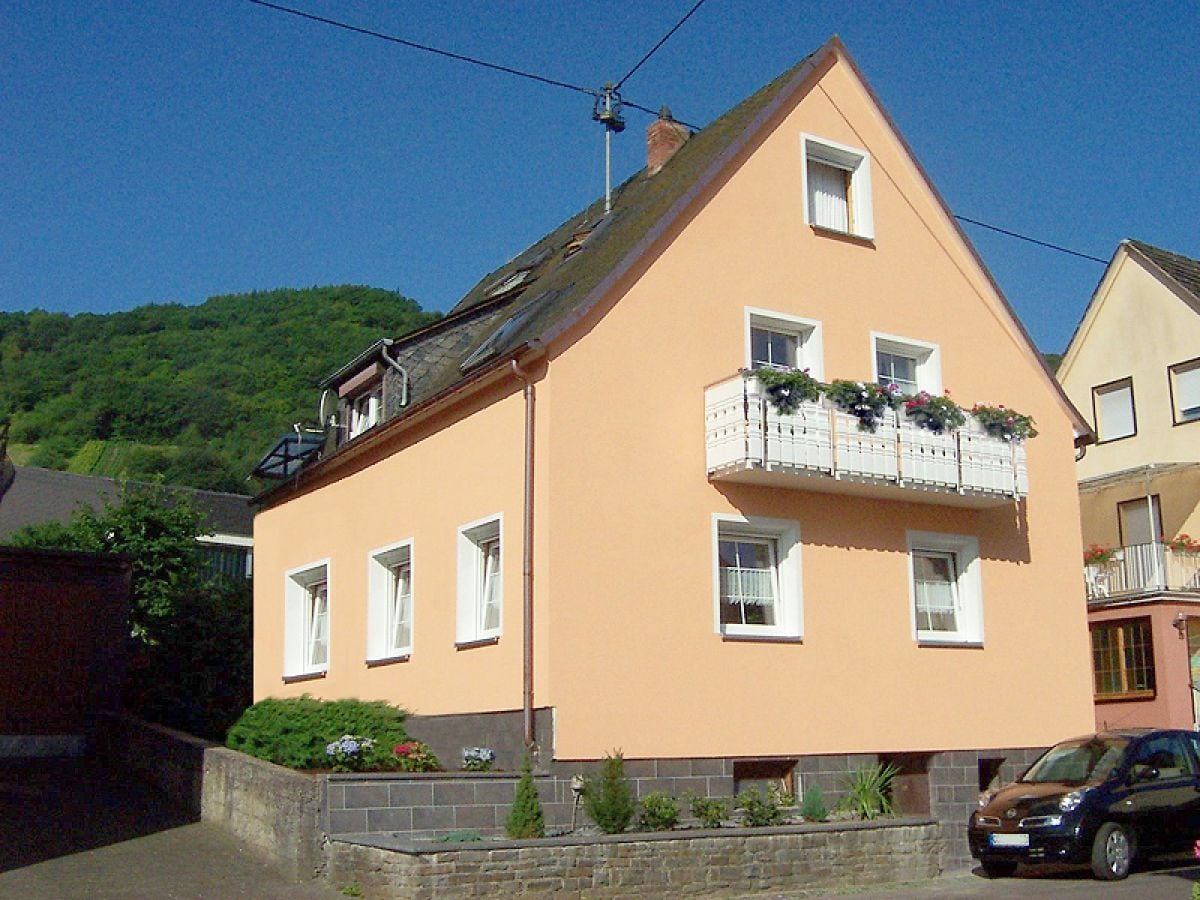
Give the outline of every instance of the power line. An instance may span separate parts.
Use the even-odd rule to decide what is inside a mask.
[[[531,80],[548,85],[567,89],[593,97],[599,96],[599,91],[538,75],[513,68],[411,41],[395,36],[309,13],[265,0],[247,0],[247,2],[266,8],[355,33],[380,39],[414,49]]]
[[[963,216],[955,214],[954,217],[960,221],[968,223],[1002,234],[1046,248],[1106,265],[1110,261],[1047,242]]]
[[[703,4],[706,0],[698,0],[692,8],[649,50],[630,71],[616,83],[614,89],[619,90],[624,83],[685,23]]]

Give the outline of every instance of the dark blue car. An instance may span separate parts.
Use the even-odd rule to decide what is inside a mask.
[[[990,878],[1011,875],[1019,864],[1089,863],[1097,878],[1112,880],[1125,878],[1136,855],[1149,850],[1191,846],[1200,835],[1200,735],[1192,731],[1133,729],[1103,732],[1058,743],[1043,754],[1016,782],[982,795],[969,823],[970,850]]]

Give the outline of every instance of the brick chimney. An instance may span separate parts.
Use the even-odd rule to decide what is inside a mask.
[[[690,136],[690,131],[684,126],[673,119],[670,109],[664,105],[660,110],[658,118],[647,128],[647,174],[652,175],[658,172],[682,146]]]

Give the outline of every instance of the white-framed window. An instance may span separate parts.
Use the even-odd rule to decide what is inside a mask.
[[[746,306],[744,313],[745,329],[745,351],[746,367],[751,369],[768,368],[784,368],[807,369],[812,376],[819,380],[823,378],[823,357],[820,321]]]
[[[942,393],[942,380],[939,348],[937,344],[891,335],[871,332],[874,381],[881,384],[895,384],[902,393],[909,394],[925,391],[938,396]]]
[[[458,534],[458,573],[456,632],[456,643],[463,644],[496,639],[501,635],[503,606],[502,556],[503,527],[501,515],[495,515],[460,527]]]
[[[788,520],[715,514],[712,521],[715,627],[717,633],[729,637],[802,638],[803,628],[799,529],[796,523]]]
[[[285,573],[284,596],[284,677],[292,677],[320,674],[328,670],[329,662],[330,618],[330,563],[327,559],[289,570]]]
[[[1169,369],[1169,377],[1173,408],[1173,415],[1175,424],[1200,420],[1200,359],[1194,359],[1189,361],[1173,365]]]
[[[407,540],[371,551],[368,558],[367,662],[404,658],[411,654],[413,638],[413,541]]]
[[[928,532],[908,531],[907,536],[909,564],[910,607],[914,638],[919,643],[980,644],[983,640],[982,598],[978,539],[971,536]]]
[[[369,390],[355,397],[350,401],[349,412],[350,419],[348,437],[353,438],[380,423],[382,415],[382,383]]]
[[[805,221],[809,225],[871,239],[874,235],[871,189],[870,156],[864,151],[804,133],[801,138],[804,163]]]
[[[1093,388],[1093,404],[1097,435],[1100,442],[1109,441],[1134,436],[1137,430],[1132,378],[1124,378]]]

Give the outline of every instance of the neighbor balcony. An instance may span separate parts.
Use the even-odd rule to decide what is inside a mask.
[[[1200,554],[1192,550],[1175,550],[1166,543],[1157,541],[1114,548],[1110,560],[1085,565],[1085,580],[1088,601],[1100,601],[1110,598],[1169,592],[1200,592]]]
[[[1007,441],[991,435],[969,415],[964,427],[939,434],[916,426],[901,413],[889,412],[875,432],[861,430],[858,418],[833,406],[826,398],[801,403],[794,413],[781,414],[774,409],[758,379],[739,375],[705,389],[706,469],[712,481],[758,484],[802,490],[830,492],[974,507],[997,505],[1026,497],[1028,489],[1025,447],[1020,441]]]

